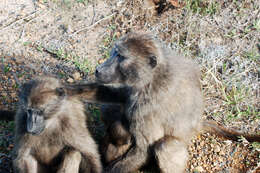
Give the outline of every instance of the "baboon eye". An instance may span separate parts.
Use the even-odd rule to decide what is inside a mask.
[[[58,96],[64,96],[65,94],[65,90],[62,88],[56,88],[56,92]]]
[[[157,64],[157,57],[153,55],[149,57],[149,63],[153,69]]]
[[[118,57],[120,62],[126,59],[126,57],[119,54],[118,53]]]

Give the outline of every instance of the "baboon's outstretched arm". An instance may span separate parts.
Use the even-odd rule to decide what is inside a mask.
[[[68,95],[80,97],[87,100],[91,102],[100,103],[108,103],[113,104],[115,103],[122,104],[126,102],[129,89],[125,87],[117,87],[119,88],[111,87],[109,86],[96,83],[89,83],[85,84],[80,84],[72,85],[68,85],[65,87]]]

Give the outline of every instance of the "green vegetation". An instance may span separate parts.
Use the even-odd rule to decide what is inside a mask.
[[[198,13],[202,15],[213,15],[217,13],[220,9],[220,6],[218,2],[216,1],[200,0],[187,0],[185,1],[186,5],[186,9],[189,11],[192,11],[194,13]]]

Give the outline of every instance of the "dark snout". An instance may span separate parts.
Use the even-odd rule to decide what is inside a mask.
[[[95,75],[98,82],[105,83],[111,83],[115,82],[116,78],[117,78],[117,74],[116,70],[117,68],[118,62],[117,62],[115,57],[111,57],[102,64],[101,64],[96,68]]]
[[[28,109],[27,112],[27,120],[26,122],[27,132],[32,134],[34,135],[38,135],[43,132],[43,131],[45,127],[44,117],[41,115],[41,111],[33,109]]]

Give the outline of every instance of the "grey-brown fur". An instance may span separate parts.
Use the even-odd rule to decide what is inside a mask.
[[[120,161],[114,164],[109,172],[121,172],[123,173],[132,172],[143,166],[149,159],[150,153],[154,152],[162,172],[176,173],[180,173],[184,171],[188,155],[187,152],[187,146],[191,138],[200,126],[200,119],[203,108],[203,101],[199,81],[200,73],[198,67],[191,61],[162,46],[152,36],[144,34],[133,33],[125,36],[117,41],[114,48],[117,52],[119,58],[123,58],[118,66],[119,70],[116,72],[119,77],[113,76],[109,67],[104,64],[97,68],[97,78],[100,82],[111,83],[119,83],[130,87],[131,91],[126,102],[126,108],[125,115],[129,125],[129,132],[133,135],[135,144]],[[161,144],[151,149],[154,144],[166,136],[174,137],[161,142]],[[111,74],[111,81],[107,81],[106,70]],[[177,160],[168,158],[175,158],[178,156]]]
[[[130,33],[118,40],[111,52],[110,58],[96,69],[96,76],[98,83],[72,86],[73,92],[88,100],[93,100],[99,102],[121,103],[124,108],[123,112],[118,118],[120,122],[122,119],[127,123],[119,123],[125,130],[129,132],[133,140],[131,148],[123,148],[126,152],[110,164],[108,172],[117,173],[122,173],[133,172],[145,165],[154,155],[157,160],[161,172],[172,173],[179,173],[184,172],[188,156],[187,147],[193,135],[205,130],[209,130],[222,136],[236,140],[238,135],[245,135],[232,131],[210,122],[201,122],[201,116],[203,109],[203,100],[201,92],[199,79],[200,75],[199,68],[193,62],[162,46],[155,38],[150,35],[139,33]],[[107,146],[112,146],[111,150],[117,151],[123,145],[110,145],[114,142],[108,142]],[[255,140],[259,140],[259,135],[246,135],[251,141]],[[108,129],[109,137],[113,138],[114,132]],[[118,88],[111,84],[120,84]],[[110,117],[111,113],[106,116]],[[117,120],[115,118],[112,122]],[[104,83],[105,85],[99,84]]]
[[[124,86],[130,88],[125,106],[125,110],[124,115],[128,121],[129,131],[134,139],[134,145],[124,156],[124,157],[112,166],[109,172],[132,172],[138,169],[142,166],[150,159],[151,153],[154,153],[161,171],[167,173],[179,173],[184,172],[188,158],[187,147],[193,135],[197,134],[203,130],[210,131],[230,139],[237,140],[239,135],[243,135],[250,141],[259,141],[260,135],[249,135],[230,130],[210,121],[201,121],[201,117],[204,106],[200,85],[200,72],[198,67],[195,63],[165,47],[150,35],[139,33],[131,33],[119,39],[116,43],[111,54],[111,58],[97,68],[96,75],[98,81],[106,83],[119,83]],[[118,62],[117,66],[111,63]]]
[[[16,114],[15,121],[16,125],[15,132],[15,143],[13,164],[15,172],[20,173],[63,172],[78,172],[79,168],[81,172],[98,173],[102,172],[102,167],[97,147],[86,126],[86,117],[83,104],[75,97],[67,95],[65,91],[61,95],[60,91],[63,86],[57,79],[49,77],[41,77],[25,84],[20,95],[20,99],[19,108]],[[45,123],[45,127],[43,131],[36,135],[27,132],[26,124],[28,124],[28,119],[26,119],[28,109],[38,109],[43,110],[43,114]]]

